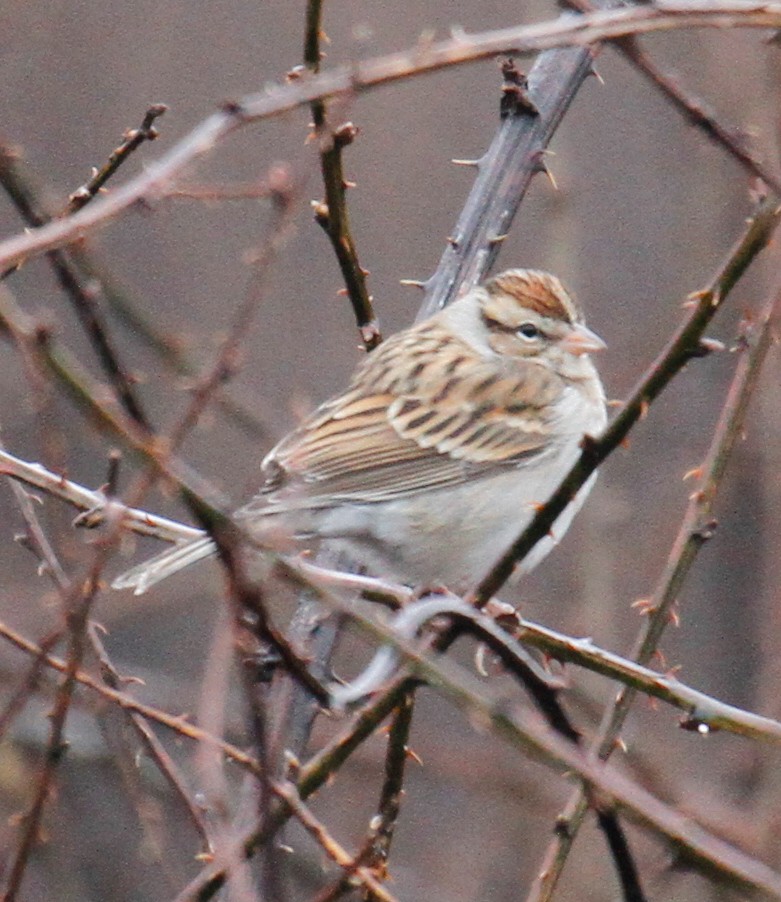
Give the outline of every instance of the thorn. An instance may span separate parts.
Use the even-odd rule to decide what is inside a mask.
[[[337,148],[342,148],[352,143],[359,134],[359,129],[352,122],[348,121],[337,128],[333,133],[333,139],[334,143]]]
[[[409,746],[405,746],[404,752],[406,756],[414,761],[421,766],[423,766],[423,761],[421,757]]]
[[[713,518],[705,523],[700,527],[692,532],[692,537],[698,539],[703,542],[709,541],[715,534],[719,524],[717,519]]]
[[[668,622],[675,628],[679,628],[681,623],[680,616],[677,611],[671,610],[668,616]]]
[[[689,294],[682,305],[683,309],[688,309],[698,305],[703,300],[711,296],[711,292],[704,290],[699,290]]]
[[[430,49],[434,42],[436,37],[436,32],[432,29],[424,29],[421,32],[416,43],[415,51],[419,54],[424,53]]]
[[[285,80],[288,82],[296,81],[303,77],[307,70],[304,65],[300,64],[295,66],[286,73]]]
[[[427,283],[423,281],[414,279],[399,279],[399,284],[405,287],[412,287],[420,289],[425,290]]]
[[[648,616],[656,611],[657,607],[650,598],[641,598],[632,603],[630,607],[639,611],[641,616]]]
[[[454,249],[458,249],[460,243],[458,238],[449,235],[446,239],[447,243],[451,245]]]
[[[505,234],[489,236],[487,240],[488,240],[489,244],[493,246],[503,243],[508,237],[508,233],[503,233]]]
[[[682,478],[682,481],[687,481],[692,478],[696,478],[698,479],[702,477],[703,471],[701,466],[697,466],[687,471]]]
[[[539,171],[544,172],[554,190],[559,190],[557,182],[553,174],[551,169],[542,161],[540,161],[540,167]]]
[[[479,168],[481,160],[477,159],[451,159],[451,163],[458,166],[477,168]]]
[[[590,68],[590,75],[594,76],[600,85],[604,87],[605,83],[603,78],[592,61]]]
[[[706,337],[704,337],[699,340],[697,348],[695,352],[695,356],[706,356],[712,353],[724,351],[726,348],[725,344],[719,340]]]
[[[627,754],[628,752],[628,746],[626,742],[622,737],[618,737],[615,741],[615,745],[622,753]]]
[[[662,651],[658,648],[654,651],[652,656],[653,660],[658,661],[661,669],[665,671],[669,668],[665,657]]]
[[[312,201],[310,202],[316,222],[323,227],[327,227],[329,222],[329,209],[326,203],[319,201]]]

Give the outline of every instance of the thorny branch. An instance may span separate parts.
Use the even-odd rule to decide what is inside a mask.
[[[344,850],[329,833],[321,822],[316,818],[302,800],[295,785],[291,783],[278,784],[278,791],[284,803],[318,844],[335,863],[350,874],[351,881],[356,881],[364,886],[370,894],[370,898],[379,902],[397,902],[396,898],[385,889],[372,872],[372,868],[361,864],[356,865],[355,859]]]
[[[65,725],[70,708],[76,681],[76,676],[86,649],[86,632],[87,618],[97,590],[104,555],[96,554],[94,563],[84,584],[75,583],[69,587],[63,599],[63,604],[69,636],[67,658],[63,677],[57,691],[53,708],[50,715],[50,730],[43,765],[36,784],[33,801],[29,810],[24,816],[22,832],[18,847],[9,870],[6,886],[2,896],[3,902],[13,902],[17,898],[32,851],[38,841],[45,806],[53,787],[55,773],[65,751]]]
[[[107,161],[100,169],[96,169],[88,182],[81,186],[69,196],[68,203],[64,215],[72,214],[86,205],[102,190],[109,179],[139,146],[146,141],[154,141],[159,135],[154,122],[167,111],[166,105],[157,103],[150,106],[138,128],[128,130],[123,137],[123,141],[114,150]]]
[[[770,197],[760,204],[743,234],[707,286],[689,297],[684,306],[691,306],[692,310],[638,384],[618,415],[598,438],[586,437],[580,458],[556,491],[524,531],[470,594],[469,600],[478,607],[483,606],[501,587],[512,573],[515,566],[550,530],[557,518],[595,470],[626,438],[634,425],[647,413],[649,406],[690,360],[707,355],[711,349],[702,339],[706,328],[729,294],[731,290],[760,251],[767,245],[781,217],[781,210],[775,197]]]
[[[52,248],[46,254],[56,278],[94,349],[100,363],[121,404],[138,425],[148,431],[150,426],[134,387],[132,377],[124,366],[109,331],[91,285],[87,282],[64,250],[60,248]],[[54,221],[40,206],[28,180],[21,173],[18,152],[6,144],[0,143],[0,183],[15,205],[26,223],[30,226],[40,228]],[[7,276],[19,265],[18,261],[11,270],[6,269],[2,277]]]
[[[105,271],[100,268],[83,243],[76,243],[69,248],[68,253],[52,252],[49,258],[62,287],[73,298],[72,303],[93,309],[99,313],[101,297],[119,320],[132,329],[134,336],[145,342],[173,372],[188,377],[195,375],[196,368],[175,337],[163,334],[154,326]],[[25,220],[34,227],[51,221],[52,217],[41,201],[28,167],[14,148],[7,144],[0,143],[0,182]],[[247,404],[221,393],[215,401],[230,420],[250,435],[259,438],[265,437],[265,429]],[[273,197],[278,193],[278,186],[268,178],[262,185],[262,196]],[[127,400],[125,406],[129,413],[133,408]]]
[[[756,871],[747,879],[751,880],[755,880],[755,882],[749,884],[749,888],[753,887],[754,888],[765,885],[761,881],[766,880],[767,882],[767,886],[772,888],[770,891],[777,891],[777,889],[773,889],[773,875],[768,875],[766,872]],[[178,471],[175,467],[172,471],[169,461],[166,457],[162,456],[155,461],[156,469],[166,474],[170,479],[173,475],[174,482],[178,480]],[[148,461],[154,458],[156,449],[152,449],[148,446],[144,447],[141,441],[142,436],[139,436],[135,442],[135,447]],[[504,730],[506,727],[505,719],[502,713],[491,711],[491,719],[497,729]],[[125,427],[121,420],[115,418],[112,420],[111,416],[103,416],[104,422],[112,426],[117,426],[121,429]],[[772,8],[774,4],[764,5],[761,11],[757,7],[752,10],[758,14],[759,12],[766,13],[769,6],[771,14],[775,11]],[[721,296],[715,296],[719,293],[714,291],[710,300],[716,302],[712,304],[715,307],[719,305],[721,301]],[[71,379],[69,383],[70,388],[74,393],[78,393],[78,387],[75,380]],[[184,487],[185,491],[184,493],[186,497],[193,497],[189,487],[185,482]],[[59,370],[56,366],[55,371],[59,373],[60,376],[67,375],[63,366],[59,366]],[[727,4],[718,4],[720,13],[721,12],[730,5]],[[234,108],[229,111],[233,116],[239,111],[243,116],[244,110],[238,111]],[[594,776],[594,780],[595,784],[603,788],[598,777]],[[608,782],[610,782],[609,778],[602,773],[600,777]],[[441,673],[434,678],[441,682],[442,678]],[[576,766],[575,768],[582,776],[584,773],[582,767],[579,771]],[[741,861],[735,866],[740,870]],[[720,861],[716,866],[723,865],[724,861]],[[357,88],[363,87],[362,86],[359,81]],[[463,700],[465,697],[462,692],[461,697]],[[42,346],[48,342],[42,341]],[[78,663],[76,666],[76,673],[78,669]],[[684,11],[680,13],[682,15],[687,11]],[[620,799],[620,793],[616,796]],[[425,52],[420,55],[425,56]],[[83,394],[82,396],[82,402],[84,399]],[[643,403],[648,404],[647,400]],[[584,777],[588,780],[589,776]],[[428,68],[432,67],[427,64]],[[92,409],[95,410],[94,404]],[[443,65],[450,63],[442,63]],[[689,349],[689,353],[691,353],[691,349]],[[660,386],[658,390],[662,390]],[[690,5],[687,10],[691,8]],[[496,238],[500,237],[498,234]],[[69,240],[65,238],[64,241]],[[711,847],[711,852],[713,848]],[[719,850],[720,852],[724,850]]]
[[[658,673],[598,647],[589,639],[574,639],[519,617],[513,608],[494,607],[490,612],[501,617],[510,616],[509,628],[522,643],[534,646],[553,658],[575,664],[618,681],[675,706],[687,713],[691,722],[701,723],[713,730],[724,730],[755,739],[781,741],[781,724],[774,720],[759,716],[719,701],[686,685],[674,677]],[[406,606],[414,602],[414,591],[375,578],[329,570],[300,559],[288,561],[285,566],[309,585],[340,588],[357,592],[368,600],[393,607]],[[29,464],[0,450],[0,469],[17,479],[39,488],[84,510],[94,510],[96,519],[102,513],[105,497],[54,474],[37,464]],[[201,536],[203,531],[143,511],[124,508],[125,528],[169,541],[182,540]],[[395,641],[392,633],[375,633],[376,639],[387,642]],[[161,526],[150,533],[150,523],[161,522]],[[33,646],[24,649],[36,655]],[[50,660],[43,659],[47,666],[53,666]],[[119,703],[126,704],[123,696]],[[358,617],[353,609],[351,616]]]
[[[781,877],[756,860],[733,848],[694,823],[691,819],[668,807],[630,780],[588,758],[569,743],[548,730],[541,730],[538,721],[531,719],[504,700],[487,697],[477,682],[446,659],[433,664],[425,655],[417,661],[421,670],[464,709],[481,718],[481,722],[516,747],[554,767],[572,771],[590,783],[594,790],[611,799],[621,812],[678,847],[692,865],[729,881],[745,892],[757,892],[773,899],[781,899]],[[360,711],[351,726],[301,767],[296,783],[300,795],[304,799],[320,788],[351,754],[399,704],[409,685],[408,679],[399,679],[394,686]],[[177,901],[210,899],[223,883],[224,875],[219,868],[208,868],[180,894]],[[241,840],[245,855],[249,855],[285,820],[285,813],[276,809],[266,820],[265,830],[252,829]]]
[[[571,44],[584,45],[637,34],[696,27],[724,28],[737,27],[772,29],[781,27],[781,3],[733,3],[716,0],[671,0],[662,7],[644,6],[597,12],[578,17],[569,16],[536,25],[505,29],[469,36],[462,33],[446,41],[422,44],[408,51],[336,69],[267,90],[226,105],[221,111],[212,114],[147,170],[107,196],[103,196],[65,220],[50,223],[29,234],[17,236],[0,243],[0,266],[6,267],[71,242],[100,227],[139,200],[163,194],[183,169],[213,150],[227,136],[248,123],[280,115],[315,100],[353,95],[409,77],[506,53],[524,54]]]
[[[74,676],[77,682],[120,708],[135,712],[185,738],[218,748],[226,757],[251,773],[257,775],[261,772],[257,761],[251,756],[237,747],[189,722],[184,715],[173,715],[139,701],[127,693],[112,689],[83,671],[79,669]],[[4,623],[0,622],[0,636],[21,651],[40,659],[44,665],[61,673],[66,673],[67,663],[61,659],[48,653],[43,646],[33,643]]]
[[[382,340],[371,297],[366,284],[367,271],[360,265],[350,224],[346,200],[346,192],[349,185],[343,173],[343,151],[357,136],[358,130],[352,123],[346,122],[335,128],[329,126],[326,103],[323,99],[315,99],[311,104],[315,140],[318,142],[322,177],[325,189],[325,202],[313,204],[315,219],[329,237],[345,283],[345,291],[350,301],[365,350],[370,352]],[[307,71],[316,74],[320,71],[322,27],[322,0],[307,0],[304,48],[304,63]],[[300,73],[295,69],[287,78],[299,77]]]
[[[124,711],[132,727],[163,776],[181,799],[196,830],[202,838],[206,852],[211,849],[211,843],[203,816],[187,787],[185,778],[141,715],[131,711]],[[63,597],[67,597],[69,581],[41,526],[30,497],[22,485],[9,477],[10,483],[26,524],[25,542],[40,560],[41,569],[47,572]],[[41,644],[41,653],[36,656],[29,674],[7,706],[0,721],[0,736],[4,732],[13,717],[29,699],[36,687],[40,674],[46,663],[45,655],[61,637],[62,631],[58,630],[48,636]],[[98,659],[103,680],[115,690],[121,686],[121,678],[110,660],[94,622],[87,621],[87,636],[94,653]],[[100,717],[108,730],[108,719],[103,713]],[[109,491],[113,491],[112,480],[109,480]]]
[[[678,83],[675,77],[664,72],[659,68],[634,35],[629,35],[613,42],[617,50],[668,100],[675,106],[688,121],[700,129],[712,140],[718,144],[750,174],[763,180],[777,195],[781,196],[781,180],[753,155],[746,145],[746,138],[735,130],[724,125],[711,110]],[[562,0],[570,7],[582,13],[590,12],[601,5],[584,0]]]
[[[781,290],[769,299],[756,324],[746,323],[738,345],[742,354],[704,462],[699,469],[699,486],[693,494],[659,581],[645,608],[646,618],[631,655],[640,664],[646,664],[652,657],[671,618],[683,584],[701,548],[714,532],[717,523],[712,518],[713,505],[735,443],[740,433],[746,412],[771,340],[771,326],[781,303]],[[529,902],[549,900],[586,813],[585,800],[581,791],[576,789],[560,819],[567,823],[567,830],[556,832],[549,845],[540,877],[529,895]],[[613,750],[636,693],[633,687],[625,686],[606,711],[595,745],[597,756],[606,760]],[[707,705],[701,719],[696,707],[686,725],[694,729],[709,726]]]
[[[503,64],[504,86],[501,108],[501,123],[489,148],[480,160],[459,162],[474,165],[477,176],[435,272],[426,282],[416,284],[425,289],[425,297],[416,318],[421,320],[441,309],[486,277],[507,235],[522,200],[534,176],[546,170],[544,155],[549,142],[583,82],[592,71],[593,51],[587,47],[547,51],[538,57],[527,80],[510,59]]]

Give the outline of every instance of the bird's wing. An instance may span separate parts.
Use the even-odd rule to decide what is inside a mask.
[[[308,507],[343,501],[374,502],[402,497],[425,490],[458,485],[552,450],[551,431],[556,429],[547,412],[563,390],[560,379],[544,366],[514,361],[513,365],[480,357],[471,347],[425,334],[416,336],[413,348],[391,339],[368,359],[347,392],[325,403],[271,452],[263,463],[268,482],[243,513],[278,504]]]

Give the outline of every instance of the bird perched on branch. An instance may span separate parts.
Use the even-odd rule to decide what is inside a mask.
[[[390,338],[358,366],[346,390],[319,407],[267,455],[261,466],[266,480],[256,497],[234,514],[235,521],[262,543],[263,532],[273,527],[288,532],[303,548],[317,544],[347,555],[371,573],[423,585],[445,584],[458,592],[472,586],[511,545],[577,460],[584,435],[599,435],[606,423],[605,393],[589,354],[605,348],[603,341],[585,326],[580,310],[557,278],[545,272],[512,268],[473,289],[429,319]],[[194,562],[215,553],[214,543],[205,535],[157,555],[114,580],[114,588],[133,587],[137,594]],[[550,535],[539,542],[518,568],[522,573],[534,567],[563,535],[593,484],[592,476],[557,520]]]

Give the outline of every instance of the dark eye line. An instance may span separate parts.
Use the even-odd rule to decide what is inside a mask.
[[[515,334],[515,328],[504,323],[494,318],[483,312],[482,317],[484,323],[489,330],[511,334]]]

